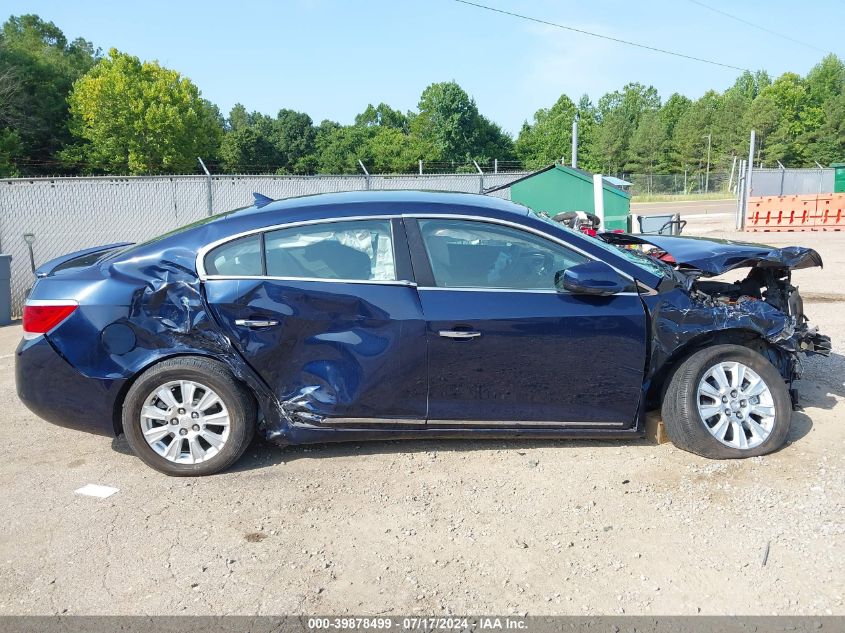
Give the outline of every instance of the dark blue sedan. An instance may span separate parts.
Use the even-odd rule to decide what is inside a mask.
[[[328,194],[273,202],[259,195],[254,206],[205,220],[140,245],[121,244],[82,251],[53,260],[39,268],[23,316],[24,339],[17,350],[17,388],[21,399],[40,417],[60,425],[105,434],[125,434],[133,451],[150,466],[172,475],[207,475],[227,467],[241,456],[257,430],[264,438],[285,444],[371,439],[437,437],[640,437],[646,410],[661,406],[670,439],[684,449],[715,458],[756,456],[780,448],[788,434],[800,353],[829,353],[829,340],[810,327],[790,278],[792,269],[822,264],[815,250],[684,239],[605,234],[600,240],[577,233],[521,206],[485,196],[405,191]],[[736,268],[748,268],[747,276],[733,283],[706,279]]]

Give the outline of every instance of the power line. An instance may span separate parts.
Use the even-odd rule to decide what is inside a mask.
[[[739,22],[770,34],[778,36],[793,42],[813,49],[825,53],[830,52],[812,44],[796,39],[790,36],[759,25],[747,20],[706,4],[697,0],[688,0],[692,3],[719,14]]]
[[[467,5],[525,20],[606,40],[664,54],[744,72],[748,69],[721,62],[693,56],[636,42],[626,40],[592,32],[577,28],[496,8],[466,0],[454,0],[458,2]]]

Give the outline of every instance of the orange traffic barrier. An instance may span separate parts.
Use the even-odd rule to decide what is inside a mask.
[[[845,230],[845,192],[834,194],[813,194],[782,196],[767,196],[748,198],[748,214],[746,220],[746,231],[836,231]]]

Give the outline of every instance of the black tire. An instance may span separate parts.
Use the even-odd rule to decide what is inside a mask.
[[[123,404],[122,414],[123,430],[129,445],[137,456],[152,468],[171,476],[200,476],[214,474],[227,468],[240,458],[254,437],[256,425],[256,405],[253,397],[232,375],[222,363],[202,357],[180,357],[161,362],[148,370],[139,377],[129,390]],[[217,394],[229,413],[229,434],[222,446],[216,454],[198,463],[175,463],[156,452],[144,438],[142,426],[141,413],[145,401],[157,388],[171,381],[188,380],[205,385]]]
[[[776,450],[784,444],[789,432],[792,409],[790,396],[784,380],[776,369],[764,356],[744,346],[724,344],[710,347],[697,351],[684,360],[674,373],[664,395],[662,406],[662,415],[666,431],[675,446],[684,450],[713,459],[730,459],[751,457],[766,454]],[[766,384],[772,396],[774,411],[774,422],[769,436],[760,444],[752,448],[739,448],[726,445],[711,434],[698,409],[698,387],[701,380],[710,369],[720,362],[740,362],[755,372]]]

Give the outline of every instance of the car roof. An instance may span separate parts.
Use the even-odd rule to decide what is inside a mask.
[[[276,200],[260,207],[252,206],[225,215],[222,219],[236,222],[250,218],[260,217],[267,220],[281,212],[286,216],[283,220],[317,220],[337,216],[338,207],[352,207],[369,206],[366,215],[385,215],[405,212],[414,208],[438,206],[438,213],[449,213],[449,207],[480,207],[491,211],[522,216],[526,216],[529,212],[526,207],[495,197],[470,193],[415,190],[378,190],[376,191],[351,191],[310,195]],[[395,206],[402,205],[401,209]]]
[[[169,261],[179,260],[186,267],[194,266],[199,252],[247,234],[301,222],[315,222],[379,216],[393,217],[401,215],[472,216],[508,221],[546,233],[565,234],[567,241],[576,243],[581,250],[599,259],[606,257],[608,250],[613,254],[613,248],[535,216],[527,207],[491,196],[467,193],[411,190],[380,190],[331,193],[291,198],[270,202],[259,208],[255,205],[202,220],[121,252],[116,258],[128,260],[144,257],[162,258],[165,251]],[[617,254],[613,264],[652,287],[661,281],[661,277],[648,271]]]

